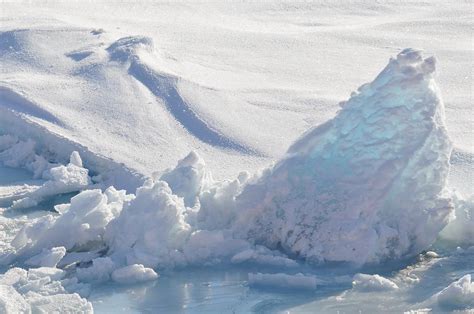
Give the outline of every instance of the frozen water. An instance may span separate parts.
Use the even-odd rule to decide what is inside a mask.
[[[435,0],[430,2],[380,3],[242,3],[230,6],[216,3],[123,3],[120,7],[105,3],[3,3],[0,17],[0,312],[92,312],[92,304],[96,312],[302,312],[347,312],[472,311],[473,240],[472,63],[471,42],[472,16],[471,3]],[[341,103],[362,82],[371,80],[386,63],[387,57],[401,52],[372,83],[366,84]],[[419,50],[401,47],[421,47],[439,59],[424,58]],[[443,92],[445,109],[434,80]]]

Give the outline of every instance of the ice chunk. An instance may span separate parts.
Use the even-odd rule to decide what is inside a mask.
[[[253,273],[248,273],[249,283],[250,286],[263,287],[273,288],[292,289],[311,290],[315,290],[317,286],[317,281],[316,277],[312,276],[306,276],[300,273],[293,275],[286,274],[282,273],[273,274]]]
[[[399,289],[398,285],[392,281],[388,279],[377,274],[373,275],[359,273],[354,275],[352,284],[354,290],[367,292],[376,291],[380,291],[395,290]]]
[[[444,196],[451,146],[445,127],[443,104],[433,78],[434,58],[423,59],[421,52],[413,49],[405,49],[394,59],[390,60],[389,64],[372,83],[364,85],[348,100],[335,118],[311,130],[289,148],[287,156],[261,177],[256,183],[248,184],[236,200],[239,211],[238,222],[233,226],[235,235],[272,248],[281,248],[286,252],[309,260],[351,262],[358,265],[381,262],[388,259],[400,259],[415,255],[432,244],[440,230],[445,226],[452,209],[451,200]]]
[[[107,225],[113,218],[117,217],[122,209],[124,202],[132,199],[122,191],[118,191],[111,187],[103,193],[99,190],[90,190],[84,191],[72,198],[69,206],[63,209],[63,213],[60,215],[49,214],[26,224],[20,231],[12,242],[17,251],[17,257],[24,255],[29,256],[40,253],[42,249],[63,246],[68,250],[77,247],[91,245],[86,249],[91,250],[97,245],[104,245],[103,236]]]
[[[73,151],[71,154],[70,158],[70,162],[69,163],[78,167],[83,167],[82,159],[77,151]]]
[[[54,247],[50,249],[43,249],[41,253],[37,255],[32,257],[25,262],[26,265],[33,266],[51,267],[55,267],[59,262],[66,254],[66,247]]]
[[[11,286],[0,284],[0,313],[10,314],[21,313],[31,313],[31,308],[28,302]]]
[[[26,208],[35,206],[46,198],[56,195],[79,191],[84,189],[91,184],[91,180],[88,174],[88,170],[79,166],[74,163],[81,164],[80,158],[76,151],[71,156],[71,160],[73,163],[69,163],[67,166],[61,165],[50,169],[43,174],[43,177],[48,180],[39,188],[28,194],[26,197],[13,202],[12,208],[16,209],[19,208]]]
[[[470,274],[467,274],[458,280],[452,283],[447,287],[434,296],[437,300],[438,304],[442,307],[448,309],[469,309],[474,307],[474,282],[472,282]]]
[[[456,193],[453,198],[454,201],[455,211],[451,220],[447,226],[443,230],[440,234],[441,237],[445,239],[453,242],[458,245],[462,245],[469,246],[474,245],[474,195],[472,195],[468,198],[465,199],[460,195]]]
[[[0,276],[0,313],[48,313],[52,312],[57,313],[61,312],[74,313],[93,313],[92,305],[85,299],[81,298],[79,294],[69,291],[70,287],[78,288],[79,284],[72,285],[70,279],[63,279],[65,275],[65,271],[56,268],[44,267],[27,270],[17,268],[13,268],[9,270],[4,274]]]
[[[182,252],[184,244],[191,231],[190,227],[185,221],[184,214],[186,210],[182,198],[174,195],[166,182],[149,180],[141,187],[137,189],[136,198],[126,205],[118,218],[107,227],[106,238],[113,255],[117,257],[126,259],[127,264],[141,263],[148,267],[172,268],[181,263],[184,257]]]
[[[158,275],[153,269],[147,268],[140,264],[134,264],[115,270],[112,274],[112,279],[116,282],[124,284],[136,283],[158,279]]]
[[[160,180],[167,182],[174,194],[184,198],[184,202],[186,206],[190,207],[194,206],[201,191],[206,185],[212,182],[212,178],[209,172],[206,171],[203,159],[195,152],[191,152],[186,157],[179,161],[177,166],[173,169],[170,169],[166,171],[161,175]]]
[[[108,281],[112,273],[116,268],[115,263],[108,257],[103,257],[99,258],[92,259],[92,266],[85,268],[78,268],[76,272],[77,274],[77,278],[82,281],[90,282],[94,281],[97,282]]]

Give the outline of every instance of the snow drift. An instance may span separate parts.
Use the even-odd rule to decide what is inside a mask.
[[[353,262],[357,264],[374,263],[389,259],[398,259],[415,255],[434,241],[438,233],[446,224],[452,209],[451,201],[443,196],[449,165],[451,146],[445,127],[443,104],[433,77],[436,62],[433,56],[423,60],[421,51],[405,49],[382,71],[372,83],[361,86],[348,101],[341,103],[342,109],[335,118],[311,130],[290,147],[285,158],[253,184],[248,184],[237,200],[240,213],[238,221],[234,226],[235,234],[271,248],[279,248],[292,255],[314,261]]]

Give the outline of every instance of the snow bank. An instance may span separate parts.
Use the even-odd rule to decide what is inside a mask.
[[[392,281],[377,274],[373,275],[359,273],[354,275],[352,284],[353,286],[353,290],[368,292],[375,291],[380,291],[395,290],[399,289],[398,285]]]
[[[472,282],[470,274],[464,276],[458,280],[452,283],[447,287],[438,293],[434,297],[440,306],[447,309],[470,309],[474,308],[474,282]]]
[[[413,49],[404,49],[395,59],[391,59],[388,65],[372,83],[363,85],[345,102],[341,104],[342,108],[336,117],[310,131],[290,147],[286,158],[278,163],[256,183],[247,185],[237,200],[239,211],[238,221],[233,228],[236,236],[248,239],[271,248],[281,247],[285,252],[310,260],[352,262],[356,264],[376,263],[389,259],[399,259],[415,255],[430,245],[447,222],[453,207],[449,199],[444,197],[444,189],[449,168],[451,145],[445,128],[443,104],[433,78],[436,63],[433,57],[423,59],[421,52]]]
[[[282,273],[273,274],[253,273],[248,273],[248,281],[250,286],[261,287],[276,288],[306,290],[315,290],[317,286],[317,279],[313,276],[306,276],[300,273],[294,275],[290,275]]]
[[[9,270],[4,274],[0,276],[0,313],[59,313],[93,313],[92,304],[73,291],[84,291],[85,286],[77,283],[77,281],[64,278],[66,273],[62,270],[56,268],[43,267],[27,270],[19,268],[13,268]]]
[[[112,279],[116,282],[123,284],[130,284],[148,281],[157,279],[158,275],[153,269],[147,268],[140,264],[134,264],[128,266],[117,269],[112,273]]]

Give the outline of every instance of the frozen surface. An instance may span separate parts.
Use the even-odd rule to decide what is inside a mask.
[[[2,3],[0,11],[0,301],[0,312],[92,312],[92,303],[96,312],[302,312],[383,312],[472,310],[473,217],[472,50],[472,10],[470,2],[436,1],[394,3],[242,3],[230,6],[216,3],[124,3],[120,7],[104,3]],[[426,60],[417,49],[404,50],[375,80],[344,99],[363,82],[369,81],[404,47],[424,48]],[[351,262],[357,269],[327,262]],[[441,102],[434,78],[444,95]]]
[[[374,81],[359,88],[349,100],[341,103],[342,108],[335,118],[309,131],[289,148],[286,157],[255,182],[248,184],[237,198],[239,212],[235,232],[243,237],[272,248],[280,247],[288,253],[314,261],[352,262],[357,264],[376,263],[389,259],[400,259],[413,256],[433,243],[439,233],[446,225],[453,206],[445,187],[448,174],[451,145],[444,123],[444,107],[433,78],[436,61],[433,57],[424,59],[420,51],[406,48],[393,59]]]

